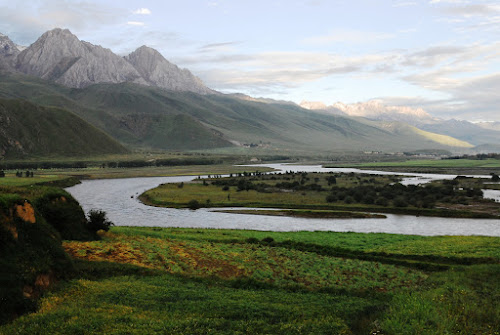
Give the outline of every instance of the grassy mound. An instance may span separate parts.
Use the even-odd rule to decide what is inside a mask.
[[[87,228],[87,221],[84,213],[78,202],[68,193],[61,189],[55,188],[47,188],[47,191],[40,197],[35,200],[35,206],[46,221],[56,229],[64,240],[90,240],[95,239],[98,237]]]
[[[1,194],[0,199],[0,300],[0,323],[7,321],[27,311],[32,310],[36,307],[36,300],[42,291],[51,285],[55,279],[72,269],[72,262],[62,247],[60,236],[56,229],[47,223],[35,209],[31,203],[18,196]]]
[[[73,262],[62,247],[62,239],[71,240],[93,240],[97,236],[87,228],[87,222],[83,211],[76,200],[68,193],[61,189],[50,187],[33,185],[29,187],[18,187],[0,186],[0,323],[4,323],[28,311],[34,310],[37,306],[38,299],[43,292],[61,278],[65,278],[74,271]]]

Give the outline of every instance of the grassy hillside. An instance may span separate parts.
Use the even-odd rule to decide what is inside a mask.
[[[228,230],[176,229],[117,227],[97,242],[64,242],[64,248],[73,258],[79,275],[42,299],[39,310],[0,328],[0,334],[317,334],[495,334],[500,327],[499,288],[498,284],[500,239],[496,237],[437,237],[319,232],[298,232],[284,233]]]
[[[347,117],[323,114],[305,110],[296,105],[246,100],[227,95],[213,95],[203,96],[186,92],[174,92],[132,84],[100,84],[81,89],[70,89],[23,76],[1,76],[0,81],[0,97],[22,97],[43,105],[62,107],[72,111],[125,144],[137,147],[183,150],[196,149],[208,149],[230,147],[235,143],[253,145],[268,151],[291,151],[311,154],[325,152],[356,151],[406,151],[426,148],[445,149],[456,147],[469,147],[467,143],[425,132],[403,125],[372,122]]]
[[[23,100],[10,100],[0,99],[0,118],[2,122],[0,126],[0,155],[9,158],[29,156],[78,156],[128,152],[125,148],[106,134],[72,113],[59,108],[41,107]]]

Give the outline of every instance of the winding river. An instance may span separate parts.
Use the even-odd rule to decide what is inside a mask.
[[[300,231],[372,232],[430,236],[443,235],[469,235],[500,236],[500,220],[484,219],[468,219],[421,217],[387,214],[387,219],[314,219],[222,213],[209,209],[190,210],[152,207],[142,204],[136,197],[143,192],[164,183],[188,182],[195,177],[189,176],[179,177],[159,177],[116,179],[86,180],[80,184],[66,189],[81,203],[85,212],[91,209],[100,209],[106,211],[109,219],[119,226],[138,226],[237,229],[272,231]],[[407,185],[424,183],[437,179],[453,179],[457,175],[443,175],[399,173],[340,168],[324,168],[320,166],[312,166],[277,164],[263,164],[250,166],[248,171],[254,171],[261,167],[269,167],[284,171],[327,172],[353,172],[358,173],[404,175],[403,183]],[[500,199],[500,191],[492,191],[487,195],[492,198]],[[491,176],[478,176],[488,178]]]

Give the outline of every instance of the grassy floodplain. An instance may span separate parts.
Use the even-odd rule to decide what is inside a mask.
[[[42,298],[38,312],[24,316],[0,328],[0,334],[245,334],[372,334],[497,334],[500,327],[500,288],[497,281],[500,271],[500,237],[431,237],[372,234],[314,232],[279,233],[248,231],[115,227],[99,241],[86,242],[66,241],[62,246],[73,257],[76,269],[73,279],[58,284],[57,288]]]
[[[140,198],[145,204],[178,208],[188,207],[194,209],[201,207],[249,207],[291,209],[324,210],[324,212],[315,212],[315,217],[320,217],[322,213],[327,217],[334,215],[331,211],[396,213],[400,214],[451,217],[500,218],[500,204],[482,198],[479,182],[466,186],[458,181],[445,181],[423,186],[405,186],[398,184],[399,178],[395,176],[379,176],[355,174],[311,173],[285,173],[274,175],[251,175],[212,179],[179,184],[164,184],[143,193]]]
[[[47,174],[39,175],[32,177],[16,177],[14,173],[9,173],[4,177],[0,178],[0,186],[27,186],[37,184],[54,182],[60,180],[64,179],[69,177],[53,174]]]
[[[500,159],[490,158],[487,159],[426,159],[410,160],[387,162],[371,162],[355,163],[334,165],[328,164],[326,167],[348,166],[363,169],[374,169],[386,171],[408,172],[429,173],[456,174],[471,174],[488,175],[492,173],[500,174]]]
[[[192,176],[196,176],[212,174],[218,174],[243,173],[248,167],[230,165],[228,164],[223,164],[219,165],[199,165],[155,167],[121,168],[105,168],[93,167],[83,168],[34,170],[34,178],[20,177],[15,177],[15,171],[8,171],[6,178],[0,178],[0,185],[6,185],[19,186],[58,180],[70,177],[76,177],[80,179],[103,179],[124,178],[147,177],[176,176],[182,176],[187,175]],[[264,172],[272,171],[273,169],[262,167],[258,167],[259,171]]]

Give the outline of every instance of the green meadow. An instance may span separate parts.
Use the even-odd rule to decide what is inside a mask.
[[[438,237],[320,232],[299,232],[283,233],[224,230],[175,229],[115,227],[98,241],[65,241],[62,246],[72,258],[76,269],[70,279],[59,283],[40,299],[38,312],[25,315],[0,328],[0,334],[311,334],[498,334],[500,327],[500,287],[497,282],[500,271],[500,237]]]
[[[463,174],[488,175],[492,173],[500,174],[500,160],[495,158],[488,158],[486,159],[417,159],[388,162],[369,162],[357,163],[341,164],[341,166],[347,166],[363,169],[373,169],[387,171],[410,172],[424,173]],[[327,164],[326,167],[340,167],[337,165]]]
[[[470,167],[493,168],[500,169],[500,160],[492,158],[488,159],[480,160],[467,159],[463,159],[421,160],[412,160],[397,162],[384,162],[364,163],[356,164],[357,166],[362,167],[456,167],[465,168]]]
[[[49,174],[37,175],[33,177],[19,177],[15,176],[15,173],[9,173],[4,177],[0,178],[0,186],[27,186],[35,184],[44,183],[49,183],[68,178],[68,177],[53,174]]]

